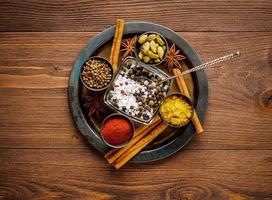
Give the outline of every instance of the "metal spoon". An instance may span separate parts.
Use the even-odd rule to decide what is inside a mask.
[[[226,61],[240,56],[240,52],[238,50],[237,52],[224,56],[218,58],[207,62],[202,64],[195,67],[182,72],[181,74],[174,76],[172,76],[161,81],[156,84],[157,85],[159,85],[164,82],[175,78],[181,76],[206,68]]]

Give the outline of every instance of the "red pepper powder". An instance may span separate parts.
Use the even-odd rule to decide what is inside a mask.
[[[120,145],[126,143],[131,137],[133,132],[133,128],[130,122],[127,120],[121,117],[113,117],[115,118],[110,118],[107,120],[106,120],[101,129],[101,133],[104,139],[108,144],[116,146],[116,145]]]

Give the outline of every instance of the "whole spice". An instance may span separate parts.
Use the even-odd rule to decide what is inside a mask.
[[[129,120],[122,117],[114,117],[108,119],[104,122],[102,126],[101,131],[102,136],[106,143],[107,143],[110,145],[116,146],[121,145],[129,141],[133,134],[133,129],[132,125]]]
[[[109,64],[105,61],[100,59],[93,58],[89,60],[84,64],[83,69],[81,73],[82,79],[87,86],[93,89],[101,89],[107,86],[110,82],[112,78],[112,74],[113,74],[112,70]]]
[[[180,91],[181,92],[189,98],[190,98],[190,95],[184,79],[183,76],[180,76],[176,78],[177,85]],[[195,127],[197,133],[199,134],[203,132],[204,132],[204,130],[199,119],[197,114],[195,110],[192,118],[192,121]],[[173,71],[174,75],[178,75],[182,73],[181,72],[180,69],[175,68],[174,70],[173,68]]]
[[[162,116],[162,118],[170,124],[176,126],[180,126],[188,122],[191,118],[193,114],[193,110],[190,104],[189,104],[184,100],[180,97],[178,97],[175,95],[174,95],[166,98],[160,107],[160,112]]]
[[[110,59],[110,63],[112,64],[114,72],[115,71],[116,71],[118,67],[118,63],[119,55],[122,39],[124,28],[124,20],[122,19],[117,19],[116,24],[115,32],[113,41],[111,50]]]
[[[140,140],[134,145],[125,152],[119,157],[117,158],[113,164],[113,166],[117,169],[118,169],[124,165],[126,163],[132,158],[136,155],[145,147],[151,142],[167,128],[167,124],[166,124],[163,122],[162,122],[157,126],[148,134]]]
[[[127,114],[132,117],[145,122],[149,122],[158,109],[159,105],[166,95],[169,89],[169,82],[165,82],[157,86],[156,87],[156,83],[162,79],[162,76],[155,73],[144,67],[135,60],[131,59],[127,59],[123,64],[120,69],[119,73],[117,75],[112,87],[109,91],[107,98],[111,105],[115,107],[117,110],[121,110],[122,112]],[[147,78],[143,79],[136,78],[140,76]]]
[[[94,93],[92,96],[85,96],[84,101],[85,101],[84,105],[88,110],[88,115],[90,119],[95,113],[96,118],[99,119],[101,111],[102,113],[106,113],[106,109],[104,107],[103,96],[99,96],[99,95]]]
[[[160,63],[163,59],[166,53],[166,43],[159,34],[153,33],[147,33],[142,35],[141,35],[138,40],[138,42],[140,45],[138,55],[139,59],[148,64],[156,63]]]
[[[170,49],[169,49],[167,57],[164,64],[168,69],[169,72],[172,72],[172,69],[177,68],[181,70],[180,60],[181,61],[183,60],[186,59],[186,57],[180,54],[180,50],[177,50],[176,52],[176,45],[173,43]]]
[[[132,39],[128,39],[124,41],[121,43],[122,49],[122,50],[120,51],[125,52],[123,56],[124,58],[130,55],[131,56],[134,51],[134,47],[137,40],[137,36],[133,37]]]

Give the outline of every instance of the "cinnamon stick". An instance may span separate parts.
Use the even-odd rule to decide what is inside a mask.
[[[127,151],[118,158],[113,164],[113,166],[117,169],[119,169],[121,167],[137,154],[153,140],[161,133],[167,128],[167,124],[166,124],[163,122],[161,122],[154,130],[145,137],[138,142]]]
[[[113,41],[111,51],[110,58],[110,62],[112,65],[114,71],[116,71],[118,67],[118,63],[119,55],[122,39],[123,34],[124,30],[124,20],[122,19],[117,19],[116,24],[115,32]]]
[[[143,125],[141,126],[135,131],[134,136],[130,142],[124,147],[120,149],[112,149],[108,152],[105,155],[105,157],[110,164],[111,164],[116,161],[119,157],[127,151],[135,144],[144,137],[154,128],[161,122],[161,120],[159,116],[156,116],[152,122],[148,125]]]
[[[164,137],[158,141],[153,142],[152,145],[156,146],[162,144],[177,133],[179,129],[174,129],[174,130],[167,134],[168,135]]]
[[[189,98],[191,99],[189,92],[184,79],[183,76],[178,76],[176,79],[177,84],[180,91],[181,92]],[[194,112],[193,116],[192,121],[195,127],[197,133],[199,134],[203,132],[204,132],[204,130],[201,124],[196,112],[195,113],[195,109]],[[173,74],[176,76],[181,74],[181,71],[179,69],[175,68],[173,70]]]

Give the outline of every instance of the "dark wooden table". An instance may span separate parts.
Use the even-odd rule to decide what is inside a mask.
[[[0,199],[138,199],[165,199],[170,200],[213,199],[217,200],[272,199],[272,4],[271,0],[185,1],[119,1],[39,1],[0,0],[0,154]],[[240,59],[217,68],[207,70],[209,85],[209,106],[204,125],[205,133],[196,137],[186,148],[168,159],[148,164],[129,164],[120,171],[113,170],[99,154],[81,136],[72,120],[67,101],[67,88],[68,78],[75,59],[79,52],[94,35],[115,23],[115,18],[123,18],[127,21],[138,20],[149,21],[167,26],[176,31],[191,43],[204,61],[238,50],[243,54]]]

